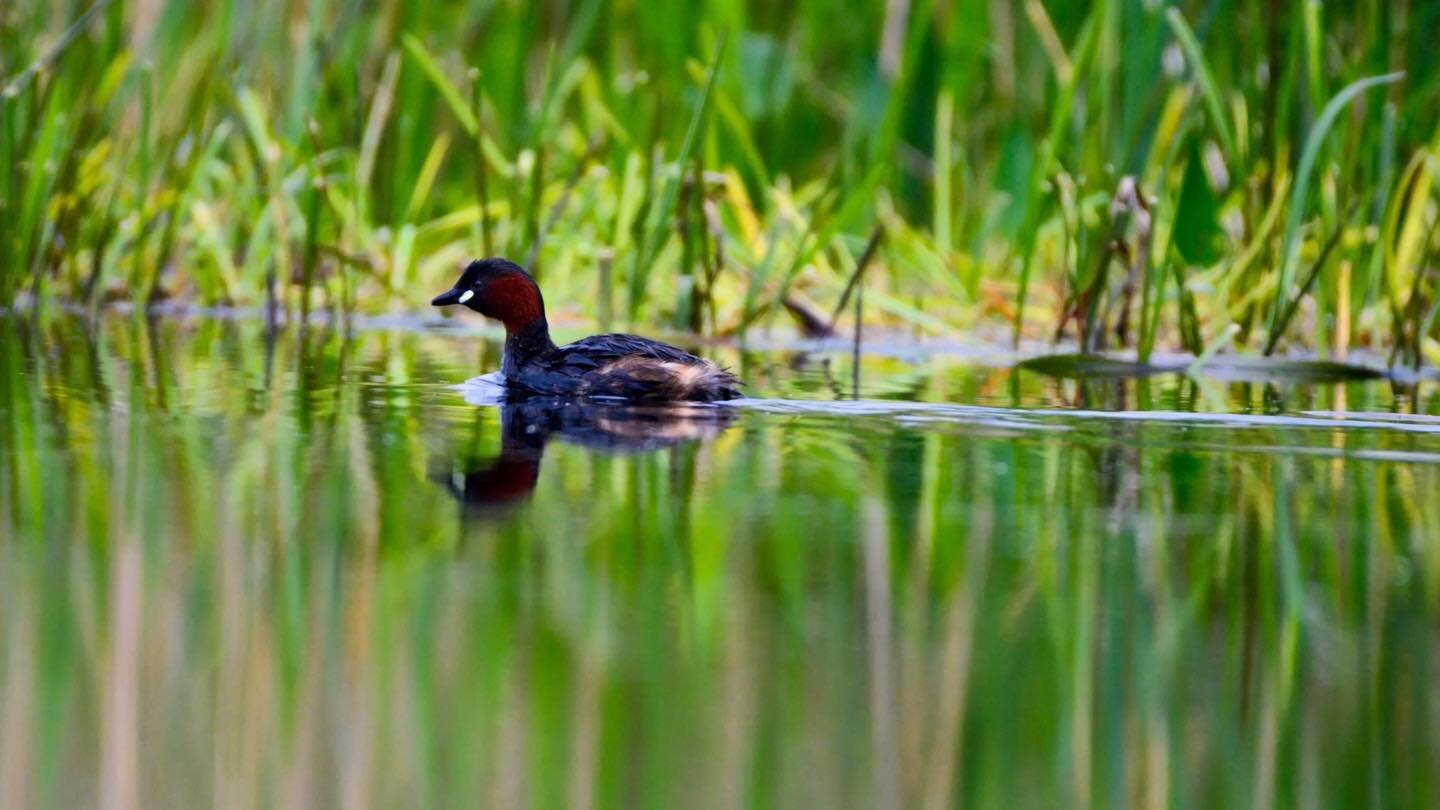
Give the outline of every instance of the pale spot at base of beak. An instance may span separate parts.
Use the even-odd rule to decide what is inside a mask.
[[[474,296],[474,290],[467,290],[463,293],[462,293],[458,300],[459,303],[464,304]]]

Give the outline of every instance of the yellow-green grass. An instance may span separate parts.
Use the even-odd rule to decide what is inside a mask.
[[[855,4],[826,0],[780,5],[717,0],[686,5],[619,1],[377,3],[200,1],[11,3],[0,17],[0,303],[116,300],[374,311],[419,308],[467,256],[500,253],[531,264],[561,318],[731,334],[772,326],[784,295],[807,297],[829,312],[875,227],[886,234],[865,284],[866,317],[933,336],[989,324],[1041,339],[1067,334],[1089,349],[1203,348],[1226,335],[1238,352],[1307,349],[1336,357],[1364,345],[1411,366],[1436,353],[1436,164],[1440,157],[1439,13],[1430,4],[1359,0],[1332,3],[959,0]],[[1128,205],[1118,194],[1128,176],[1138,183]]]

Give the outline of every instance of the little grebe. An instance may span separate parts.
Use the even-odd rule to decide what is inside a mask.
[[[501,368],[507,387],[524,393],[551,396],[612,397],[650,401],[711,401],[740,397],[739,382],[733,375],[710,362],[663,343],[627,334],[598,334],[558,348],[550,338],[543,300],[537,284],[519,265],[502,258],[488,258],[470,262],[452,289],[432,299],[435,306],[459,304],[503,323],[507,334]]]

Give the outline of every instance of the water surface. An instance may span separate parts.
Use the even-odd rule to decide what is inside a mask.
[[[973,357],[878,352],[855,367],[844,352],[706,350],[743,376],[753,399],[731,406],[655,409],[502,403],[469,377],[499,364],[495,343],[436,330],[266,330],[255,321],[0,318],[0,808],[141,807],[1055,807],[1436,806],[1440,685],[1432,659],[1440,617],[1440,402],[1432,386],[1193,381],[1176,374],[1136,380],[1056,380]]]

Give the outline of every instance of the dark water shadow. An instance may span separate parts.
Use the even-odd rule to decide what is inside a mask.
[[[494,457],[476,460],[457,456],[449,465],[449,471],[432,475],[461,506],[462,518],[485,518],[503,515],[529,498],[539,481],[541,462],[550,442],[556,440],[606,454],[646,453],[713,438],[729,427],[737,417],[736,409],[699,404],[638,405],[626,403],[555,398],[536,398],[480,404],[498,407],[500,418],[500,452]]]

